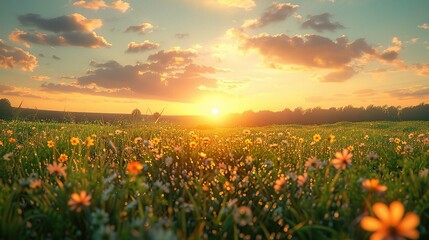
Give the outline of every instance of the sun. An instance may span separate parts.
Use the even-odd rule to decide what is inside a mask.
[[[215,107],[211,109],[211,112],[213,116],[218,116],[219,114],[220,113],[218,108],[216,107]]]

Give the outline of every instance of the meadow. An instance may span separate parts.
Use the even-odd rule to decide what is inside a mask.
[[[389,236],[393,239],[429,239],[429,122],[385,122],[341,123],[317,126],[285,125],[254,128],[235,128],[191,129],[165,123],[157,124],[130,123],[110,124],[79,124],[14,121],[0,123],[0,239],[368,239],[379,239]]]

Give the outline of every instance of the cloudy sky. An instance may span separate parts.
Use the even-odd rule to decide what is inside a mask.
[[[174,115],[208,114],[215,106],[222,113],[266,110],[279,111],[285,108],[331,107],[381,105],[407,106],[429,101],[429,0],[300,0],[290,1],[250,0],[75,0],[0,0],[0,97],[11,99],[12,105],[32,108],[67,111],[130,113],[132,109],[159,111],[165,107],[165,114]]]

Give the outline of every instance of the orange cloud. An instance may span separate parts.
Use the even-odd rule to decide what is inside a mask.
[[[246,51],[251,50],[257,50],[269,65],[275,65],[279,64],[286,65],[299,65],[309,67],[327,68],[336,69],[342,69],[350,64],[352,60],[361,58],[365,54],[376,56],[376,51],[361,38],[351,42],[344,36],[338,38],[334,41],[322,36],[316,35],[295,36],[291,37],[284,34],[272,35],[266,34],[262,34],[255,36],[249,36],[237,29],[234,29],[229,31],[238,38],[240,48]]]
[[[146,33],[151,32],[154,27],[152,24],[148,23],[143,23],[139,25],[130,26],[124,31],[127,32],[136,32],[141,34],[145,34]]]
[[[23,15],[17,17],[20,23],[26,26],[34,26],[40,29],[49,31],[57,33],[60,32],[85,31],[89,32],[101,27],[103,22],[99,19],[88,19],[80,14],[76,13],[64,16],[54,18],[46,19],[41,17],[37,14],[30,13]]]
[[[265,26],[271,23],[276,22],[282,21],[289,17],[293,15],[299,7],[298,5],[294,5],[289,3],[279,3],[273,2],[272,4],[267,10],[260,18],[256,19],[248,20],[244,23],[242,27],[245,28],[257,28]]]
[[[22,50],[21,48],[15,47],[10,46],[4,43],[2,39],[0,39],[0,67],[5,68],[10,68],[19,67],[24,71],[33,71],[33,70],[37,65],[37,58],[33,55],[31,54],[27,51]]]
[[[37,81],[42,81],[49,80],[50,78],[49,76],[39,75],[35,76],[32,76],[31,79]]]
[[[94,48],[105,47],[109,47],[111,46],[103,37],[99,36],[94,32],[79,32],[81,31],[67,32],[56,35],[49,35],[42,33],[30,33],[17,29],[8,36],[12,41],[19,42],[24,42],[24,44],[33,43],[42,45],[59,46],[76,46]]]
[[[91,62],[92,70],[89,70],[85,76],[78,77],[76,84],[62,84],[46,83],[42,84],[42,90],[49,92],[72,92],[93,95],[97,95],[113,97],[118,97],[165,100],[169,101],[188,102],[198,98],[209,92],[212,93],[217,91],[218,81],[205,75],[219,72],[216,68],[202,65],[194,64],[194,60],[198,55],[197,51],[193,49],[189,49],[171,48],[173,49],[158,52],[149,56],[146,63],[141,63],[134,65],[122,65],[114,60],[103,63]]]
[[[132,42],[128,44],[128,47],[126,51],[128,53],[134,53],[147,51],[155,49],[159,47],[160,45],[156,43],[153,43],[147,40],[143,41],[145,42],[139,43]]]
[[[252,0],[217,0],[218,3],[228,7],[233,7],[240,8],[244,9],[249,10],[256,6],[255,2]]]
[[[114,1],[110,4],[108,4],[103,0],[92,0],[88,1],[77,1],[72,4],[75,6],[77,6],[85,8],[96,11],[102,9],[109,9],[107,8],[115,9],[123,13],[124,13],[129,10],[130,6],[129,3],[125,2],[121,0]]]
[[[99,19],[88,19],[77,13],[59,17],[46,19],[41,17],[37,14],[32,14],[28,14],[19,16],[18,19],[24,26],[34,26],[40,29],[56,33],[50,35],[38,32],[26,32],[18,29],[11,33],[10,32],[9,38],[13,41],[18,42],[22,42],[29,47],[29,43],[34,43],[43,45],[60,46],[77,46],[94,48],[103,47],[110,47],[111,45],[102,37],[97,35],[93,30],[102,26],[102,21]]]
[[[322,32],[326,30],[330,31],[334,31],[338,29],[344,28],[345,27],[338,22],[330,22],[331,14],[327,13],[322,14],[308,17],[308,20],[302,23],[302,27],[306,29],[311,28],[317,31],[318,32]]]

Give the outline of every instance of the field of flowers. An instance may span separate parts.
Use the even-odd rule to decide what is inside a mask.
[[[318,126],[287,125],[258,128],[236,128],[197,130],[166,124],[149,124],[125,123],[112,125],[29,122],[0,122],[0,239],[359,239],[391,237],[429,240],[429,122],[404,122],[342,123]]]

